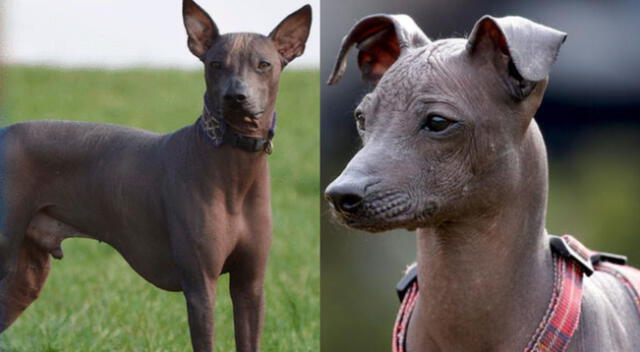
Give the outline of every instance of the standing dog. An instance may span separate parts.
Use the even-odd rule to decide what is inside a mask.
[[[49,255],[62,259],[61,241],[70,237],[87,237],[106,242],[119,251],[135,271],[151,283],[163,289],[184,292],[187,304],[193,351],[213,351],[216,282],[221,274],[230,273],[237,351],[257,351],[263,319],[263,284],[271,237],[270,189],[267,162],[275,125],[275,104],[281,70],[292,60],[303,53],[311,22],[311,8],[307,5],[285,18],[268,36],[246,33],[221,34],[207,13],[191,0],[183,0],[183,14],[190,51],[204,63],[206,88],[203,114],[195,124],[166,135],[103,124],[50,121],[36,121],[16,124],[0,129],[0,332],[4,331],[38,295],[50,270]]]
[[[347,52],[357,44],[359,66],[364,79],[378,85],[362,99],[354,114],[364,145],[337,179],[327,187],[326,194],[339,218],[348,226],[372,232],[401,228],[417,229],[417,267],[402,285],[403,302],[394,332],[393,351],[635,351],[640,345],[640,272],[622,265],[623,258],[589,251],[572,238],[549,236],[544,229],[548,180],[545,144],[533,117],[541,103],[549,72],[566,34],[519,17],[494,18],[487,16],[478,21],[467,39],[430,40],[407,15],[373,15],[360,20],[344,39],[329,84],[337,83],[345,71]]]

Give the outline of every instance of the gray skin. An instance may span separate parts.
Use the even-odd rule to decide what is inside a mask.
[[[230,272],[230,288],[233,305],[237,351],[258,351],[264,310],[263,284],[271,237],[270,187],[266,153],[252,153],[226,145],[215,148],[195,124],[165,135],[114,125],[57,121],[33,121],[11,125],[0,131],[0,332],[4,331],[37,297],[50,269],[49,255],[62,259],[61,241],[71,237],[87,237],[108,243],[121,253],[134,270],[157,287],[172,291],[183,291],[186,299],[193,351],[213,352],[216,283],[221,274]],[[222,116],[232,130],[241,135],[266,139],[271,125],[281,71],[287,63],[303,53],[311,22],[311,8],[307,5],[285,18],[268,36],[246,33],[220,35],[214,21],[191,0],[184,0],[183,13],[190,50],[204,63],[207,92],[214,114]]]
[[[417,231],[417,269],[420,294],[409,325],[408,351],[520,351],[525,348],[548,307],[553,285],[552,258],[544,225],[547,201],[548,179],[546,152],[542,137],[533,117],[541,102],[547,84],[548,74],[566,34],[519,17],[496,18],[485,16],[477,22],[468,39],[429,40],[409,16],[403,15],[373,15],[359,21],[344,39],[329,84],[335,84],[345,71],[347,52],[357,43],[358,63],[364,79],[376,85],[372,92],[364,97],[354,113],[364,146],[350,161],[341,175],[327,187],[326,196],[334,208],[336,217],[349,227],[374,232],[403,228]],[[620,283],[607,274],[597,273],[585,279],[581,319],[568,351],[632,351],[640,344],[640,319],[631,300]]]

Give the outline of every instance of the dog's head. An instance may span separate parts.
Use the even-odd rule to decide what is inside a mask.
[[[487,15],[478,21],[467,39],[449,39],[430,41],[409,16],[403,15],[373,15],[360,20],[344,39],[329,84],[335,84],[345,72],[347,52],[356,44],[358,51],[358,63],[363,79],[376,85],[373,91],[365,96],[355,110],[354,115],[364,147],[355,155],[341,175],[328,186],[326,194],[340,219],[349,226],[374,232],[398,228],[412,229],[437,225],[488,211],[507,197],[517,196],[519,185],[526,181],[527,145],[538,131],[532,119],[541,102],[546,87],[548,74],[566,34],[520,17],[493,18]]]
[[[188,46],[191,52],[203,62],[205,69],[206,93],[212,112],[232,123],[246,119],[253,120],[259,119],[263,113],[273,109],[276,98],[280,73],[287,64],[303,53],[310,29],[311,21],[311,7],[306,5],[288,16],[267,36],[253,33],[239,33],[221,34],[211,17],[192,0],[183,0],[183,18],[188,37]]]

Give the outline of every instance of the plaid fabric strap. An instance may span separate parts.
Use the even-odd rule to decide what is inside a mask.
[[[581,311],[582,293],[582,278],[586,269],[584,264],[588,261],[590,256],[577,251],[571,252],[568,256],[564,254],[552,245],[553,250],[554,272],[554,286],[549,306],[541,322],[524,351],[529,352],[562,352],[567,350],[572,337],[578,326]],[[569,236],[565,236],[561,239],[573,250],[572,241],[579,244],[576,240]]]
[[[589,255],[596,271],[607,273],[613,276],[621,282],[632,301],[633,301],[638,312],[640,315],[640,270],[626,265],[626,257],[619,255],[602,252],[594,252],[584,247],[580,242],[569,236],[564,236],[569,244],[584,255]]]
[[[565,352],[578,325],[581,311],[583,273],[591,273],[586,265],[590,263],[590,257],[595,253],[588,250],[572,237],[567,235],[559,238],[564,248],[564,252],[552,245],[554,266],[554,286],[549,306],[541,322],[524,350],[526,352]],[[405,352],[408,326],[418,295],[418,284],[414,266],[398,285],[401,301],[401,305],[394,325],[392,341],[392,352]],[[640,272],[638,272],[637,280],[640,284]],[[640,305],[640,298],[635,301]]]
[[[640,271],[632,267],[616,264],[609,262],[603,262],[597,266],[597,270],[611,274],[619,280],[624,285],[625,289],[635,304],[638,312],[640,315]]]
[[[625,265],[627,260],[625,256],[602,252],[597,252],[589,250],[573,237],[567,235],[563,237],[568,244],[583,256],[589,257],[595,269],[593,270],[607,273],[618,279],[623,285],[636,307],[640,315],[640,271],[636,268]]]
[[[415,305],[418,294],[418,284],[417,282],[415,264],[408,270],[408,272],[398,285],[397,289],[401,300],[401,304],[394,326],[392,342],[392,352],[406,352],[406,347],[405,346],[409,321]]]

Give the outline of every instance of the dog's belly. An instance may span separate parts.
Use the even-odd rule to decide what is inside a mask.
[[[27,236],[56,258],[62,259],[63,255],[61,244],[66,238],[90,238],[103,241],[116,249],[136,272],[149,282],[162,289],[173,291],[181,291],[179,272],[173,258],[168,236],[160,229],[155,229],[155,232],[149,232],[150,228],[144,229],[144,226],[132,226],[128,229],[121,229],[117,236],[104,235],[104,224],[95,224],[97,228],[84,227],[90,231],[83,231],[59,219],[63,217],[58,214],[51,214],[39,212],[32,219],[27,231]]]
[[[168,241],[156,239],[147,245],[141,245],[138,243],[122,246],[116,245],[112,245],[123,257],[136,272],[146,280],[159,288],[170,291],[181,291],[180,272],[173,258],[170,246]]]

